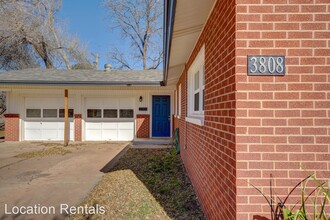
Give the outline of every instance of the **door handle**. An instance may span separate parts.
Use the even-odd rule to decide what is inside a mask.
[[[168,116],[168,120],[171,121],[171,116]]]

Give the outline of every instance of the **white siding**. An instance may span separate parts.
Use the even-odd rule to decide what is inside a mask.
[[[134,109],[134,117],[133,121],[134,123],[136,114],[149,114],[152,118],[152,95],[171,95],[171,114],[173,114],[174,107],[173,102],[173,95],[174,87],[118,87],[118,89],[112,86],[112,89],[104,90],[99,90],[95,89],[91,90],[87,90],[69,89],[69,108],[74,108],[74,114],[82,114],[82,140],[84,141],[86,138],[85,134],[87,113],[86,108],[86,99],[88,98],[95,99],[94,104],[87,104],[90,105],[96,105],[106,99],[116,99],[120,100],[124,98],[131,98],[133,102],[123,101],[119,101],[120,106]],[[31,106],[42,102],[45,106],[63,108],[64,106],[64,89],[14,89],[7,92],[9,105],[7,113],[15,113],[20,114],[20,132],[21,137],[20,140],[24,140],[25,124],[26,119],[25,114],[27,106]],[[126,125],[124,124],[119,124],[115,125],[101,125],[104,126],[104,133],[113,126],[122,127],[123,130]],[[139,111],[139,107],[145,107],[148,111]],[[142,102],[138,100],[141,95],[143,99]],[[134,126],[134,137],[136,132]],[[103,104],[106,106],[108,101]],[[50,100],[59,100],[55,102]],[[121,122],[128,122],[124,120]],[[128,125],[132,127],[132,124]]]

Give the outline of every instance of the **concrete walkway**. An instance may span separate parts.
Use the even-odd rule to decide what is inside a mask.
[[[88,143],[76,144],[68,147],[67,149],[73,152],[65,155],[56,155],[39,158],[33,158],[27,159],[13,157],[19,153],[39,150],[56,146],[56,144],[44,143],[46,144],[25,142],[21,143],[10,143],[4,142],[0,144],[0,219],[64,219],[64,215],[60,213],[60,205],[77,206],[97,183],[103,175],[104,167],[121,152],[126,149],[127,143]],[[7,208],[7,213],[12,211],[13,207],[42,206],[55,208],[56,213],[47,215],[5,215],[5,205]]]
[[[172,147],[172,139],[170,138],[138,138],[140,139],[135,139],[131,144],[131,148],[151,148],[155,149],[164,148],[168,148]]]

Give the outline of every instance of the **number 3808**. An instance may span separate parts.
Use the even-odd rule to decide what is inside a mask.
[[[272,74],[276,73],[280,73],[284,72],[284,61],[283,57],[264,57],[260,56],[262,57],[250,57],[250,63],[251,61],[250,68],[250,73],[272,73]]]

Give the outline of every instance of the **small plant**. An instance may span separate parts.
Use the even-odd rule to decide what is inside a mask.
[[[325,208],[327,203],[330,203],[329,189],[328,189],[323,185],[326,183],[322,183],[317,179],[316,179],[314,175],[311,175],[307,180],[303,186],[301,193],[301,204],[299,209],[294,212],[293,211],[294,207],[291,209],[284,208],[282,211],[284,216],[284,220],[304,220],[311,219],[310,217],[312,216],[314,220],[329,220],[330,216],[327,216]],[[318,185],[316,189],[306,197],[305,198],[307,184],[309,179],[313,179],[317,184]],[[306,204],[307,199],[312,195],[316,190],[316,193],[313,199],[313,214],[309,214],[307,211]]]
[[[296,184],[284,199],[279,198],[278,196],[274,194],[273,183],[272,175],[270,178],[270,195],[268,196],[263,193],[260,189],[255,186],[251,184],[266,200],[271,209],[271,220],[312,220],[310,219],[318,220],[330,220],[330,216],[326,212],[326,208],[330,203],[329,188],[324,186],[326,182],[321,183],[314,175],[310,175],[302,180]],[[286,204],[287,201],[292,194],[299,186],[302,186],[301,191],[301,201],[296,203],[292,208],[288,208]],[[308,194],[306,188],[307,190],[307,184],[309,180],[313,180],[318,186]],[[309,211],[306,207],[307,201],[308,199],[312,200],[313,213],[309,213]],[[296,209],[297,205],[300,208]],[[314,194],[313,198],[310,197]]]

